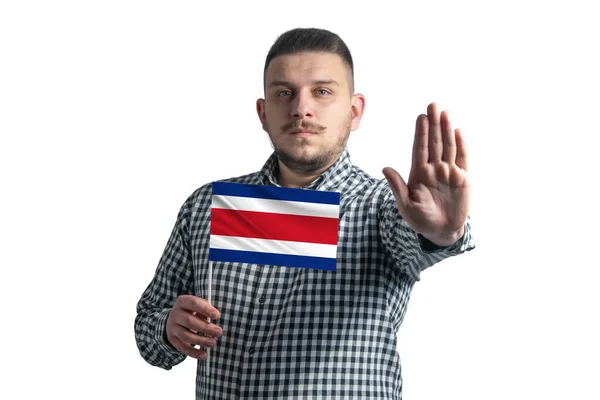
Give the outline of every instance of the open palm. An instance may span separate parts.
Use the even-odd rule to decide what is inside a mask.
[[[462,236],[464,224],[468,215],[470,187],[467,171],[467,156],[465,144],[460,129],[453,130],[447,111],[440,112],[436,103],[430,103],[427,109],[427,115],[421,114],[417,119],[413,146],[412,165],[407,184],[394,168],[386,167],[383,172],[395,196],[398,211],[412,229],[438,244],[450,244]]]

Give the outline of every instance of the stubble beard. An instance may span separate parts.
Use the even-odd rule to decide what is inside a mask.
[[[349,138],[351,123],[351,115],[341,127],[342,133],[336,142],[326,148],[321,148],[314,156],[296,156],[291,152],[287,151],[280,145],[271,139],[271,144],[279,161],[283,163],[287,168],[296,173],[303,174],[310,174],[323,171],[329,166],[334,163],[343,151]],[[309,138],[300,138],[295,146],[302,147],[309,145]]]

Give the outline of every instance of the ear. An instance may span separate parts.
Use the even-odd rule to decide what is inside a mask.
[[[265,127],[266,121],[265,104],[265,100],[261,98],[259,98],[256,102],[256,109],[257,113],[262,125],[264,131],[265,130],[266,131]]]
[[[352,96],[352,107],[351,105],[352,114],[351,131],[358,129],[362,116],[365,110],[366,104],[365,98],[362,94],[358,93]]]

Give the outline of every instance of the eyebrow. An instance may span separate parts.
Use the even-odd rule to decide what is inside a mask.
[[[283,80],[275,80],[270,83],[268,87],[270,88],[280,86],[292,87],[294,86],[291,82]],[[313,86],[314,85],[332,85],[339,86],[339,83],[336,81],[331,79],[329,80],[318,80],[312,81]]]

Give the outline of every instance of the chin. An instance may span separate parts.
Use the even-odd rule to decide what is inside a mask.
[[[276,150],[276,153],[280,161],[287,166],[290,170],[307,173],[317,171],[323,168],[328,163],[328,157],[321,152],[315,151],[289,151],[282,149]]]
[[[316,159],[320,158],[320,154],[318,149],[311,148],[307,148],[307,146],[303,146],[299,147],[292,147],[283,149],[283,153],[284,153],[289,157],[287,158],[292,158],[298,162],[302,162],[311,163]]]

